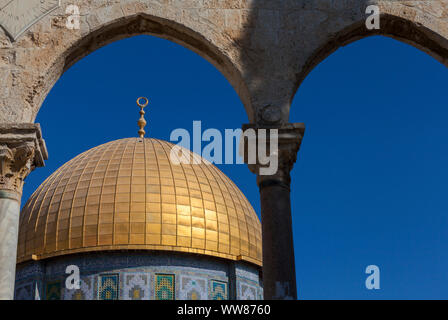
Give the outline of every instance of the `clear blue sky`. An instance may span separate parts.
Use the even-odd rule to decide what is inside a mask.
[[[306,122],[307,130],[292,177],[292,200],[297,277],[300,299],[448,299],[448,110],[446,103],[447,69],[433,58],[410,46],[388,38],[372,37],[354,43],[338,50],[317,67],[302,84],[292,106],[290,122]],[[204,128],[238,128],[249,121],[241,102],[226,79],[209,63],[194,53],[169,41],[147,36],[140,36],[113,43],[93,53],[68,70],[51,91],[38,115],[37,122],[41,123],[50,155],[46,168],[39,168],[29,176],[24,189],[24,202],[45,178],[64,163],[83,151],[108,141],[137,135],[138,110],[134,100],[139,96],[148,96],[151,100],[147,115],[149,136],[168,140],[172,129],[185,128],[191,131],[193,120],[202,120]],[[259,195],[254,176],[244,165],[219,165],[221,169],[240,187],[259,215]],[[379,265],[381,272],[381,290],[371,291],[365,288],[365,267],[371,264]]]

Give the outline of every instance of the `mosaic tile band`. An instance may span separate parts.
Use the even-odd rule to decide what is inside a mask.
[[[256,266],[205,257],[193,257],[177,254],[178,256],[168,253],[157,256],[149,256],[145,253],[137,254],[128,253],[127,255],[114,253],[104,254],[97,253],[75,257],[63,256],[55,260],[35,261],[18,265],[15,298],[19,300],[29,300],[40,299],[57,300],[61,299],[68,300],[168,300],[214,300],[237,299],[262,299],[263,291],[259,278],[259,270]],[[80,288],[70,290],[65,288],[65,283],[68,275],[64,272],[69,265],[78,265],[81,272]],[[233,297],[229,291],[232,283],[236,290]]]

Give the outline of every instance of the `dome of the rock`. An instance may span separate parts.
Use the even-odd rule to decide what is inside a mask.
[[[42,299],[191,299],[261,298],[262,294],[259,272],[262,261],[261,224],[248,200],[229,178],[213,165],[190,152],[200,163],[178,164],[170,160],[173,144],[161,140],[145,138],[128,138],[110,142],[84,152],[62,166],[44,181],[23,207],[20,218],[16,291],[16,298],[35,298],[37,293]],[[66,268],[70,265],[78,266],[81,274],[81,287],[77,289],[65,288]]]

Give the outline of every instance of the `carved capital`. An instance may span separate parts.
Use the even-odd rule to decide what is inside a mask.
[[[257,175],[257,182],[260,187],[271,184],[281,184],[289,189],[290,182],[290,172],[297,159],[297,155],[305,132],[305,127],[303,123],[290,123],[275,127],[261,127],[254,124],[249,124],[243,125],[244,138],[246,139],[244,146],[244,160],[248,165],[250,170]],[[261,159],[259,150],[262,145],[266,145],[266,155],[269,160],[268,165],[266,159]],[[256,157],[252,157],[252,162],[249,152],[253,153],[256,148]],[[271,172],[265,169],[269,167],[277,168]],[[252,132],[255,132],[255,139],[252,138]],[[252,144],[252,150],[249,149]]]
[[[21,195],[24,181],[28,174],[36,167],[44,166],[44,162],[48,157],[44,140],[42,138],[39,124],[0,124],[0,191],[9,191]]]

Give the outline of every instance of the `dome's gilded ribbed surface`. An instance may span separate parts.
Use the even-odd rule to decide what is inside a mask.
[[[86,151],[65,164],[50,176],[33,194],[23,208],[20,219],[18,254],[18,262],[80,252],[132,249],[165,250],[196,253],[236,260],[244,260],[261,265],[262,254],[261,237],[261,224],[249,202],[229,178],[211,164],[187,164],[175,165],[169,160],[172,144],[156,139],[127,138],[107,143]]]

